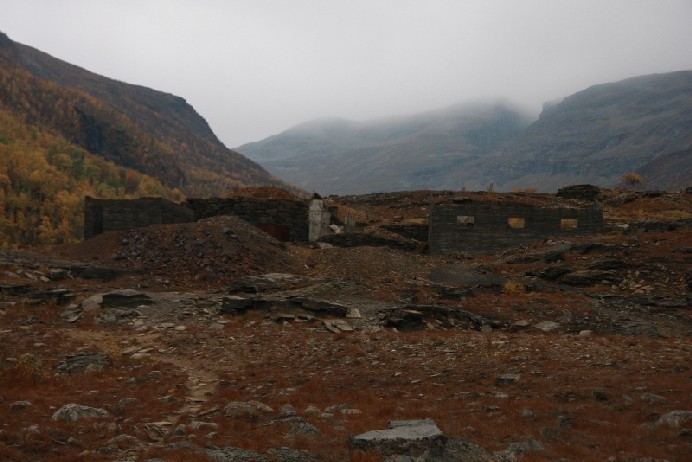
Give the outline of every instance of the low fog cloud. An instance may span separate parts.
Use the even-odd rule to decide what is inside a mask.
[[[0,29],[11,38],[108,77],[165,91],[184,97],[205,117],[221,140],[231,147],[273,135],[305,120],[326,116],[339,116],[359,120],[429,110],[468,100],[505,97],[537,116],[543,103],[597,84],[637,75],[692,69],[692,2],[685,0],[558,1],[357,0],[341,1],[305,0],[216,1],[212,0],[129,0],[109,1],[71,0],[0,0]]]

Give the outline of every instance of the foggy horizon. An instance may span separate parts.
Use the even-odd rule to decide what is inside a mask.
[[[143,1],[33,0],[0,0],[0,30],[13,40],[103,76],[180,96],[195,108],[225,145],[232,148],[274,135],[305,122],[326,118],[341,118],[357,122],[404,117],[469,102],[504,100],[536,119],[544,103],[556,101],[591,86],[643,75],[692,69],[692,28],[688,27],[692,12],[692,1],[617,0],[580,2],[537,0],[521,2],[432,0],[428,2],[396,0],[333,2],[313,0],[278,1],[156,0]]]

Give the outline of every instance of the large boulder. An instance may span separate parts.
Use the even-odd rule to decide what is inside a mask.
[[[444,446],[446,439],[440,430],[432,419],[424,419],[420,420],[410,420],[390,421],[387,430],[373,430],[356,436],[351,439],[351,444],[353,448],[366,451],[373,450],[384,455],[420,454],[429,451],[437,446]]]
[[[370,431],[352,438],[350,443],[352,449],[368,452],[376,452],[383,456],[385,462],[406,461],[431,462],[498,462],[499,458],[462,437],[445,437],[432,419],[416,420],[390,421],[388,429]]]

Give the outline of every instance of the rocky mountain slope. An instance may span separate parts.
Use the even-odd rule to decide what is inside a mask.
[[[234,151],[226,148],[216,137],[204,119],[182,98],[140,86],[125,83],[106,78],[62,61],[35,49],[15,42],[0,32],[0,95],[0,107],[20,116],[29,124],[50,130],[94,154],[159,179],[169,188],[178,188],[188,195],[201,196],[218,195],[235,187],[245,185],[285,185],[267,173],[263,168]]]
[[[615,83],[595,85],[566,98],[558,104],[545,108],[538,121],[532,124],[522,136],[513,141],[480,167],[486,172],[492,166],[496,167],[491,178],[506,189],[525,186],[534,186],[544,190],[552,190],[569,183],[591,183],[599,185],[616,185],[623,173],[636,170],[644,177],[647,188],[677,190],[692,181],[692,158],[688,155],[692,144],[692,71],[635,77]]]
[[[549,192],[567,184],[588,183],[604,186],[617,185],[623,173],[635,170],[643,176],[646,187],[651,189],[678,190],[692,179],[692,162],[688,156],[692,144],[692,70],[631,78],[619,82],[593,86],[545,107],[539,119],[530,124],[525,116],[503,105],[459,106],[415,116],[371,122],[353,122],[341,120],[318,121],[302,125],[261,141],[241,146],[238,150],[261,164],[277,176],[307,189],[313,189],[323,193],[353,194],[377,191],[459,188],[482,190],[493,184],[496,191],[531,188]]]

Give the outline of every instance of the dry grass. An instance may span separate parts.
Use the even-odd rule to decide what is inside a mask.
[[[508,281],[503,284],[502,292],[507,295],[521,295],[525,294],[525,287],[522,283],[514,281]]]
[[[0,394],[5,400],[0,409],[0,422],[14,422],[0,433],[0,457],[7,459],[80,460],[79,452],[101,448],[116,434],[128,434],[151,443],[143,426],[168,419],[189,425],[195,416],[179,413],[191,391],[187,369],[205,368],[218,376],[219,383],[201,409],[221,408],[201,419],[220,426],[214,434],[209,430],[189,431],[184,438],[201,445],[232,446],[263,452],[272,447],[290,447],[324,454],[327,460],[379,460],[374,454],[348,454],[348,437],[385,426],[388,420],[433,417],[445,434],[465,436],[489,450],[502,450],[509,444],[531,438],[542,440],[546,450],[527,455],[521,460],[552,460],[563,456],[578,460],[602,460],[618,452],[681,461],[689,447],[673,428],[648,429],[640,426],[673,409],[690,409],[690,342],[614,335],[580,338],[575,336],[501,333],[484,334],[459,330],[338,334],[312,332],[309,326],[288,328],[258,321],[253,324],[231,322],[220,335],[211,336],[205,328],[192,326],[181,337],[171,337],[161,348],[175,347],[177,363],[132,362],[113,339],[100,343],[102,351],[120,350],[120,355],[101,373],[43,377],[36,382],[14,363],[6,363],[0,379]],[[97,330],[85,323],[82,334],[55,326],[48,320],[43,324],[11,333],[1,357],[18,357],[32,349],[37,337],[51,335],[41,357],[53,365],[64,355],[81,347],[93,348],[95,339],[127,338],[129,332],[114,326]],[[277,413],[252,419],[224,418],[223,409],[228,402],[257,400],[277,410],[290,403],[306,421],[320,429],[321,436],[287,437],[290,425],[273,423]],[[70,401],[107,409],[120,427],[110,429],[105,421],[87,425],[49,422],[53,410]],[[569,294],[524,294],[522,304],[543,306],[547,314],[569,304]],[[473,297],[474,309],[508,306],[517,295],[488,293]],[[207,460],[203,453],[149,449],[146,456],[177,460]],[[514,385],[496,386],[495,376],[507,371],[518,371],[522,379]],[[661,395],[666,403],[648,403],[639,398],[645,391]],[[85,447],[55,444],[78,433]],[[28,399],[33,405],[20,410],[10,408],[9,402]],[[558,428],[558,416],[571,416],[573,428]],[[181,438],[165,433],[159,443],[173,443]],[[125,397],[137,399],[136,404],[123,406],[118,402]],[[35,436],[27,429],[35,423],[43,430]],[[595,389],[602,390],[607,400],[594,398]],[[319,409],[317,414],[306,413],[310,405]],[[173,402],[157,399],[172,394]],[[505,307],[500,314],[513,315]],[[210,358],[198,354],[206,349]]]

